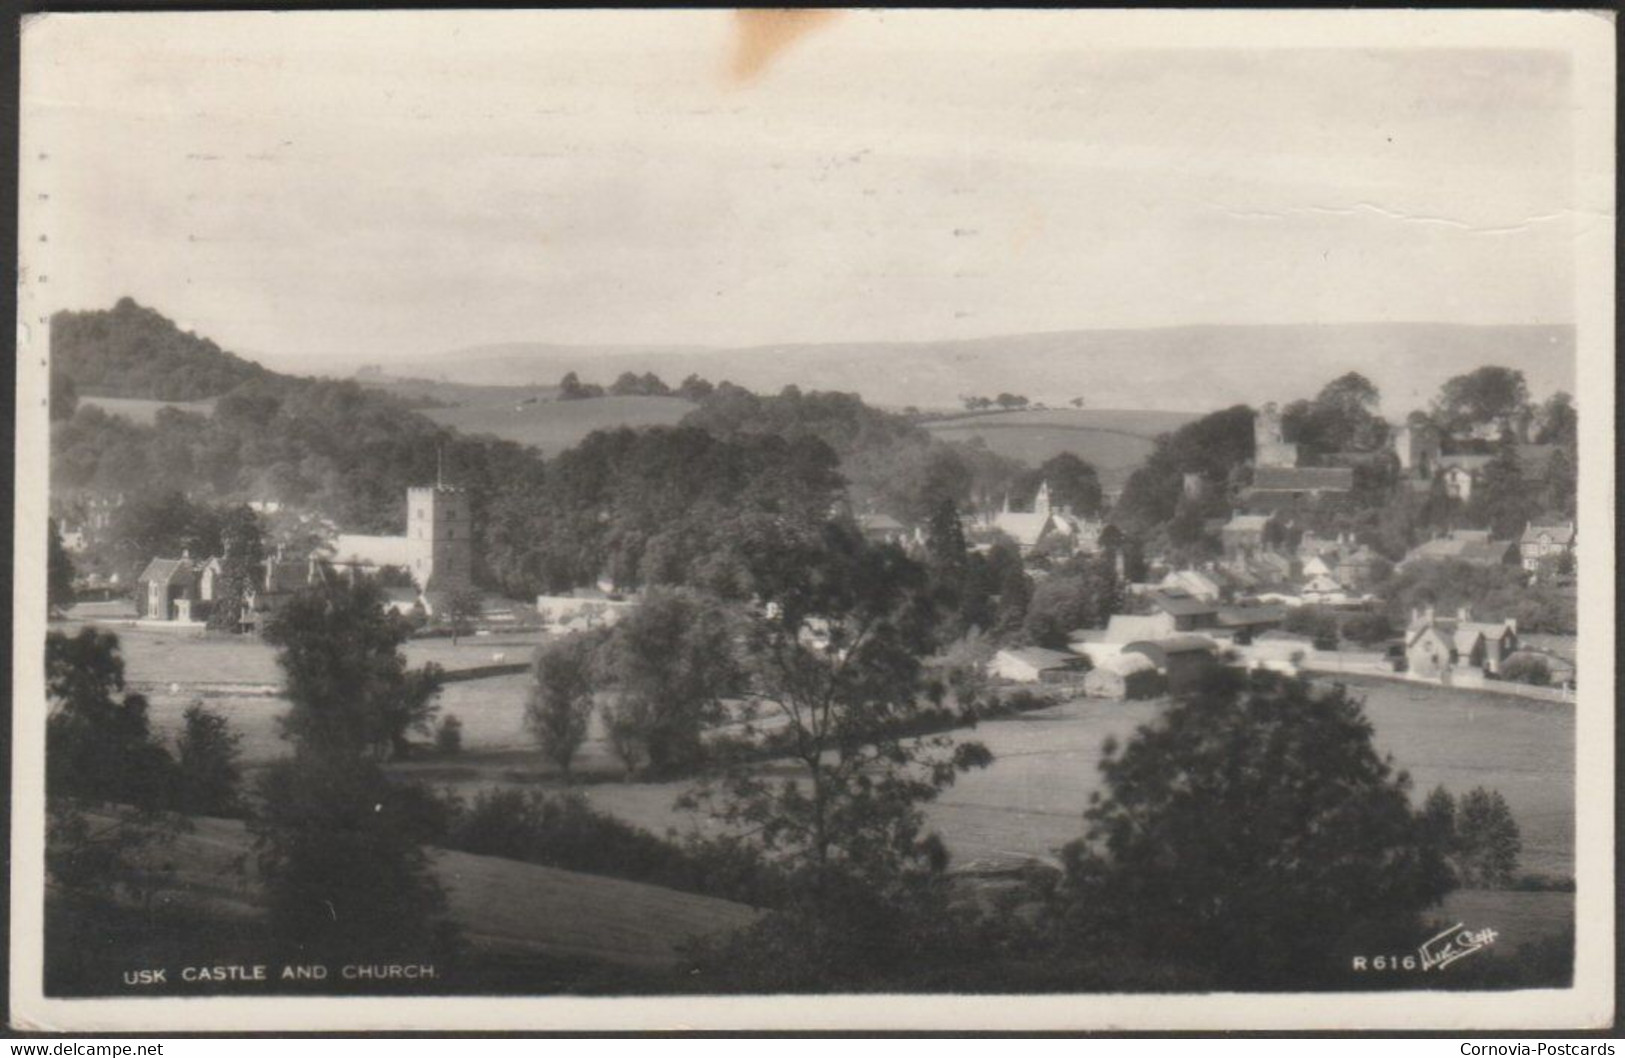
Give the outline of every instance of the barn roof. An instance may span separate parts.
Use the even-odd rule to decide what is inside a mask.
[[[999,651],[1001,655],[1014,658],[1030,665],[1035,669],[1041,670],[1070,667],[1079,662],[1079,657],[1075,654],[1036,647],[1012,648]]]
[[[1346,467],[1258,467],[1254,469],[1252,485],[1254,489],[1272,491],[1350,491],[1353,486],[1353,470]]]
[[[1180,634],[1156,640],[1139,641],[1125,645],[1122,652],[1129,653],[1137,652],[1147,655],[1155,661],[1163,660],[1169,655],[1203,652],[1211,654],[1217,651],[1218,645],[1215,641],[1205,636],[1189,634]]]
[[[1218,613],[1219,625],[1227,627],[1249,627],[1264,624],[1278,623],[1284,620],[1286,615],[1286,607],[1279,605],[1271,604],[1258,606],[1232,607],[1221,609]]]

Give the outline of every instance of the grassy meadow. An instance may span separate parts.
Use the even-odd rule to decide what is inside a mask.
[[[193,402],[178,402],[133,398],[118,398],[81,395],[78,404],[98,407],[109,414],[121,416],[142,425],[152,425],[159,410],[168,407],[195,414],[207,415],[212,413],[215,401],[211,399]]]
[[[695,407],[691,402],[674,397],[616,396],[584,400],[527,402],[511,397],[466,403],[454,407],[426,409],[423,413],[436,422],[468,434],[488,435],[532,446],[548,458],[576,444],[593,431],[612,428],[674,425]]]
[[[1185,413],[1104,409],[1048,409],[959,416],[923,424],[939,440],[964,442],[979,438],[998,454],[1035,466],[1062,452],[1071,452],[1095,466],[1107,487],[1119,486],[1150,454],[1154,438],[1196,417]]]

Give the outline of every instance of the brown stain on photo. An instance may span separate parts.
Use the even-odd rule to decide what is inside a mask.
[[[830,9],[740,9],[735,11],[735,46],[730,72],[733,83],[743,85],[754,80],[789,47],[812,31],[825,26],[839,18],[842,12]]]

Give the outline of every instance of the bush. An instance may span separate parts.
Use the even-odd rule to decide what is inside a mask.
[[[446,847],[479,855],[492,855],[557,868],[626,879],[758,905],[773,905],[782,886],[775,872],[750,849],[732,840],[692,838],[679,844],[598,812],[578,795],[551,796],[535,790],[500,789],[481,793],[470,807],[456,816],[444,841]]]
[[[455,715],[446,715],[438,726],[435,737],[436,750],[442,756],[458,756],[462,749],[462,723]]]
[[[1344,638],[1359,644],[1368,646],[1386,642],[1397,634],[1393,625],[1386,615],[1378,613],[1362,613],[1351,616],[1342,624],[1341,633]]]
[[[1539,686],[1549,686],[1552,681],[1552,670],[1549,662],[1539,655],[1519,654],[1509,659],[1501,668],[1500,676],[1505,680]]]
[[[188,814],[215,816],[234,816],[241,812],[239,751],[240,735],[231,732],[226,718],[208,710],[199,702],[190,706],[184,713],[184,729],[177,743],[178,773],[177,809]]]

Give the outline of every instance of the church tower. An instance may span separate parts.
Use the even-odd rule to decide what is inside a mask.
[[[416,487],[408,489],[408,549],[411,561],[410,572],[420,591],[448,592],[472,587],[472,525],[468,495],[461,489],[438,483],[432,487]]]

